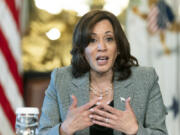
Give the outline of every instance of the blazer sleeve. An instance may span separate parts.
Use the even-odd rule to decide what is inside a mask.
[[[59,135],[59,129],[61,122],[60,114],[59,109],[57,98],[57,93],[55,87],[56,75],[57,69],[55,69],[51,74],[51,78],[50,83],[45,93],[45,96],[41,112],[41,115],[39,123],[39,135]]]
[[[154,77],[148,78],[154,80],[149,82],[152,82],[150,86],[149,84],[150,91],[149,89],[149,97],[147,105],[147,109],[145,115],[145,119],[144,123],[142,123],[138,122],[139,126],[138,132],[137,135],[168,135],[168,134],[165,122],[167,112],[164,104],[163,101],[158,82],[158,77],[154,69],[150,71],[153,72],[150,74]]]

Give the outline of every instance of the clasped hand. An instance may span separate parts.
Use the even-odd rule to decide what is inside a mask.
[[[73,101],[70,107],[69,108],[68,113],[66,119],[62,124],[60,130],[61,134],[68,135],[72,135],[77,131],[84,129],[93,125],[94,124],[96,124],[114,129],[120,131],[129,135],[136,135],[136,134],[138,130],[138,124],[136,118],[136,117],[130,104],[130,98],[128,98],[125,102],[126,109],[125,111],[117,110],[117,109],[110,106],[108,104],[102,103],[99,100],[101,99],[95,99],[84,105],[79,107],[77,107],[77,98],[74,96],[72,96]],[[94,107],[93,107],[96,103],[97,105],[98,106]],[[97,102],[99,103],[101,104],[97,104]]]
[[[138,130],[138,125],[136,117],[130,104],[130,98],[128,98],[125,102],[126,109],[124,110],[126,111],[117,110],[117,109],[112,107],[107,104],[101,103],[95,108],[91,109],[91,112],[93,112],[93,114],[89,116],[92,118],[92,122],[99,125],[110,128],[120,131],[128,135],[136,135]]]

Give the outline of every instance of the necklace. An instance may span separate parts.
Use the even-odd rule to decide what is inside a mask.
[[[111,90],[112,90],[112,86],[110,87],[105,88],[104,92],[103,89],[98,88],[91,84],[90,88],[90,92],[91,90],[93,94],[97,96],[102,98],[108,95]]]

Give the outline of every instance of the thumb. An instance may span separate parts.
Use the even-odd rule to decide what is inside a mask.
[[[132,110],[130,103],[131,98],[129,97],[128,97],[125,102],[126,110]]]
[[[77,101],[78,103],[76,96],[72,95],[71,94],[72,101],[72,105],[71,103],[70,109],[76,108],[77,106]]]

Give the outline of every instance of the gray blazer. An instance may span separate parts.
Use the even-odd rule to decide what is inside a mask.
[[[167,113],[163,102],[162,97],[158,83],[158,76],[153,68],[143,67],[131,67],[132,74],[127,80],[121,81],[117,81],[118,73],[114,73],[114,107],[120,110],[125,110],[125,103],[121,101],[121,97],[125,98],[131,97],[131,105],[138,121],[139,127],[137,135],[168,135],[165,123],[165,116]],[[51,75],[51,80],[49,85],[46,91],[39,124],[39,135],[59,135],[59,127],[61,123],[65,120],[68,109],[71,104],[71,100],[70,95],[74,94],[78,100],[78,106],[86,104],[89,100],[89,73],[84,74],[83,76],[78,78],[74,78],[71,73],[72,67],[68,66],[63,68],[58,68],[53,71]],[[75,133],[77,135],[89,135],[89,128],[84,129]],[[114,135],[123,135],[120,131],[113,130]]]

